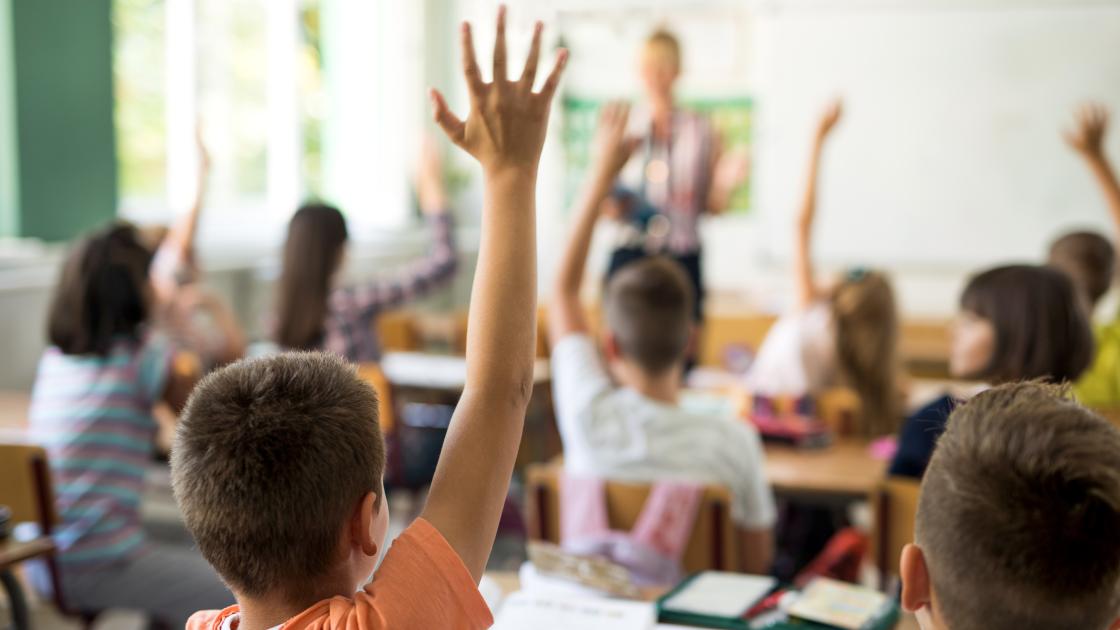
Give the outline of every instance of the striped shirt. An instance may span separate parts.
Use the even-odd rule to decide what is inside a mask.
[[[35,439],[48,449],[60,524],[53,532],[61,563],[68,568],[96,568],[133,557],[143,549],[145,541],[140,519],[140,504],[146,468],[151,456],[157,427],[151,408],[160,399],[169,374],[174,353],[168,341],[156,335],[142,342],[120,340],[107,356],[65,354],[55,347],[47,349],[40,361],[31,400],[30,421]]]
[[[379,361],[382,350],[373,324],[380,313],[399,306],[434,288],[454,274],[457,264],[453,232],[453,221],[447,212],[428,218],[434,241],[429,253],[402,272],[383,279],[377,279],[354,286],[337,289],[328,297],[328,312],[325,320],[322,349],[336,354],[356,363]]]
[[[655,138],[649,113],[640,117],[634,129],[642,142],[622,174],[621,180],[624,185],[640,193],[669,220],[669,232],[662,246],[663,250],[675,255],[696,253],[700,250],[699,219],[706,212],[712,180],[711,158],[718,139],[711,122],[703,115],[676,109],[672,114],[669,140]],[[663,168],[651,168],[651,163],[661,164]]]

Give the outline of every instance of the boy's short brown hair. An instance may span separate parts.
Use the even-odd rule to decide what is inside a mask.
[[[1060,237],[1051,244],[1048,258],[1049,264],[1069,275],[1076,287],[1091,308],[1108,292],[1114,282],[1116,262],[1115,251],[1111,241],[1096,232],[1080,231],[1066,234]]]
[[[618,270],[608,282],[604,302],[607,325],[615,338],[623,355],[637,364],[649,374],[661,374],[685,358],[691,335],[693,293],[691,284],[679,263],[665,257],[654,257],[631,263]]]
[[[385,451],[378,421],[377,397],[372,387],[358,378],[355,369],[341,359],[325,353],[289,353],[261,359],[240,361],[206,376],[192,395],[177,428],[171,460],[172,486],[188,527],[203,554],[233,590],[247,596],[305,591],[309,582],[325,573],[338,553],[339,538],[343,525],[367,492],[377,492],[380,500]]]
[[[1031,382],[996,386],[953,411],[924,477],[918,511],[916,539],[925,556],[935,597],[949,629],[1025,630],[1059,628],[1105,629],[1120,611],[1120,465],[1120,430],[1068,398],[1060,387]]]

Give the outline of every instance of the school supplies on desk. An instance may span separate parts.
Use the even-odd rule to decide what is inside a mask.
[[[815,416],[815,410],[812,398],[808,397],[789,399],[754,396],[745,416],[758,430],[763,440],[791,444],[799,447],[814,448],[828,446],[832,441],[832,435],[825,423]]]
[[[534,595],[522,592],[513,594],[505,600],[493,626],[494,630],[569,630],[575,628],[583,630],[652,630],[656,622],[656,611],[653,605],[648,603],[581,597],[570,597],[551,595]]]
[[[791,619],[806,621],[844,630],[874,630],[893,627],[899,616],[898,608],[892,600],[882,593],[866,588],[825,578],[819,578],[809,584],[787,611]]]
[[[658,600],[659,620],[664,623],[673,623],[712,628],[748,629],[747,616],[777,585],[775,578],[709,571],[691,576],[667,594]]]

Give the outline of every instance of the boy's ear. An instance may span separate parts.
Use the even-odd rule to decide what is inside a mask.
[[[904,547],[901,555],[900,568],[900,575],[902,582],[901,604],[904,610],[913,613],[924,607],[932,607],[932,592],[928,569],[922,550],[917,545],[909,544]]]
[[[350,523],[350,531],[351,545],[360,547],[363,553],[369,556],[375,556],[379,551],[381,541],[375,539],[373,533],[373,525],[378,513],[378,503],[379,495],[374,492],[367,492],[357,506]]]

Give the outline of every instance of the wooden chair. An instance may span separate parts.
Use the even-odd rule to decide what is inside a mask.
[[[380,426],[383,434],[389,435],[395,430],[397,423],[397,416],[392,387],[390,383],[378,364],[374,363],[365,363],[358,366],[358,376],[370,384],[376,392],[378,397]]]
[[[1114,407],[1110,408],[1092,408],[1092,410],[1118,427],[1120,427],[1120,408]]]
[[[853,390],[842,387],[835,387],[820,393],[815,398],[817,416],[822,420],[835,435],[843,437],[851,437],[860,434],[857,425],[862,405],[859,395]]]
[[[699,507],[691,538],[682,556],[682,566],[685,572],[690,573],[706,570],[742,571],[735,526],[730,517],[730,494],[724,487],[710,486],[705,490]],[[529,539],[559,543],[560,527],[559,485],[561,465],[553,463],[529,466],[526,485],[528,517]],[[608,482],[606,489],[610,527],[627,531],[635,524],[651,489],[648,484]]]
[[[389,311],[376,318],[376,326],[378,337],[381,343],[383,351],[398,351],[402,352],[419,350],[422,345],[421,336],[416,324],[414,315],[406,311]]]
[[[36,523],[43,535],[49,536],[58,521],[47,456],[43,447],[27,444],[0,443],[0,479],[5,480],[0,486],[0,504],[8,505],[12,512],[12,523]],[[59,611],[64,615],[80,619],[86,629],[91,628],[102,611],[76,610],[69,606],[62,590],[59,569],[53,557],[46,560],[50,576],[54,602]]]
[[[873,500],[874,530],[872,538],[872,554],[880,576],[880,589],[886,591],[890,577],[898,575],[902,548],[913,541],[920,490],[920,480],[904,477],[890,477],[881,484]]]

